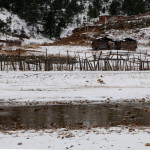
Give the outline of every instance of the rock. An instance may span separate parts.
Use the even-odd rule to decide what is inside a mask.
[[[69,138],[75,137],[76,136],[71,133],[69,133],[64,137]]]
[[[136,130],[132,128],[131,128],[130,127],[129,132],[132,132]]]
[[[96,80],[99,82],[97,83],[104,84],[105,84],[103,80],[101,79]]]
[[[123,122],[126,123],[127,121],[127,119],[125,118],[123,118]]]
[[[145,146],[150,146],[150,143],[146,143]]]
[[[22,145],[22,142],[19,142],[18,145]]]
[[[129,117],[132,119],[134,119],[136,117],[132,115],[132,116]]]
[[[126,114],[129,115],[132,113],[129,111],[127,111]]]

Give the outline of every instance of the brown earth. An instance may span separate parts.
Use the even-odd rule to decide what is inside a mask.
[[[43,46],[51,46],[66,45],[70,45],[74,46],[78,45],[83,46],[87,46],[87,45],[91,46],[91,42],[94,36],[95,37],[96,37],[100,35],[100,32],[101,34],[104,30],[99,27],[100,26],[92,25],[94,26],[90,26],[86,27],[88,26],[77,28],[76,28],[72,31],[73,33],[72,35],[58,40],[56,42],[49,44],[43,44]]]

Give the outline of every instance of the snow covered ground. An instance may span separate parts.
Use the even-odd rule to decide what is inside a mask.
[[[63,45],[61,46],[39,46],[38,48],[34,49],[31,48],[27,49],[26,55],[32,55],[30,54],[39,55],[45,55],[46,57],[46,51],[49,56],[66,56],[68,55],[74,57],[79,55],[81,59],[85,59],[85,57],[89,59],[89,58],[93,59],[93,55],[96,55],[98,59],[102,51],[102,56],[106,57],[106,55],[110,55],[110,50],[99,51],[95,51],[89,46],[75,46]],[[145,52],[144,48],[144,46],[141,50],[139,49],[135,52],[131,51],[131,52],[124,50],[111,50],[111,52],[116,53],[116,56],[118,51],[119,53],[120,54],[128,54],[129,58],[140,58],[144,60],[147,58],[148,61],[150,58],[150,51],[148,47]],[[128,57],[126,56],[122,56],[122,58],[126,59]],[[15,51],[15,48],[14,49]],[[114,56],[113,57],[114,59]],[[117,59],[117,56],[116,57]]]
[[[103,101],[105,100],[116,101],[136,99],[143,99],[150,100],[150,72],[0,72],[0,101],[21,101],[19,102],[26,101],[45,101],[43,102],[52,101],[78,101],[82,100],[97,101]]]
[[[89,130],[69,130],[65,129],[51,130],[44,130],[36,131],[32,130],[28,131],[18,131],[0,132],[0,148],[3,149],[45,149],[64,150],[68,149],[75,150],[92,150],[90,149],[97,150],[101,149],[104,150],[129,150],[127,149],[134,150],[149,150],[150,147],[148,146],[150,142],[150,128],[148,127],[139,128],[125,127],[114,127],[110,128],[97,128],[95,129],[93,128]]]

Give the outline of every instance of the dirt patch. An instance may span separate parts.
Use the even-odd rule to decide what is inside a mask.
[[[99,36],[101,32],[102,34],[103,30],[100,30],[99,26],[89,26],[88,28],[86,27],[77,28],[73,30],[73,34],[70,36],[60,39],[53,43],[49,44],[43,44],[43,46],[56,46],[65,45],[80,46],[91,46],[91,42],[93,38],[94,37]]]
[[[70,36],[59,40],[53,43],[49,44],[44,44],[41,46],[57,46],[64,45],[79,46],[85,46],[89,45],[87,46],[91,45],[91,38],[89,37],[87,38],[86,34],[79,33],[75,33]]]

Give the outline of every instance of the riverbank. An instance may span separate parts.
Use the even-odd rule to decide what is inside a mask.
[[[109,150],[109,149],[113,150],[124,149],[122,150],[129,149],[133,150],[137,149],[144,150],[148,150],[149,148],[150,143],[149,138],[150,137],[149,132],[150,128],[148,127],[134,127],[136,128],[122,126],[122,127],[100,128],[93,128],[89,130],[88,129],[84,130],[70,130],[66,129],[48,130],[41,130],[37,131],[33,130],[26,131],[22,130],[18,131],[0,132],[0,144],[2,149],[35,149],[45,149],[64,150],[68,149],[75,150],[80,150],[84,149],[89,150],[93,149],[95,150],[100,149],[105,150]]]

